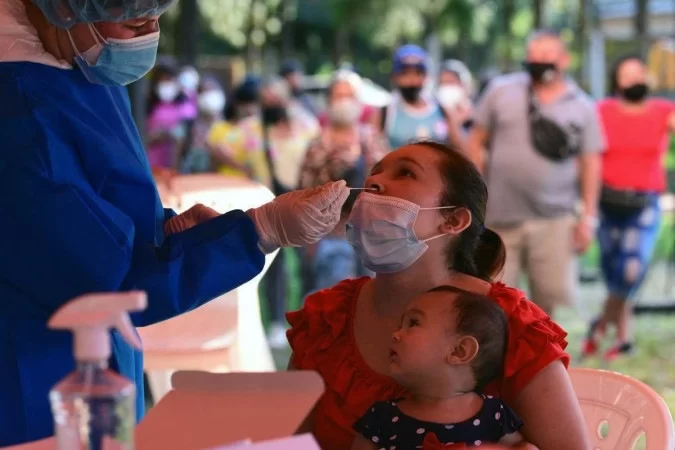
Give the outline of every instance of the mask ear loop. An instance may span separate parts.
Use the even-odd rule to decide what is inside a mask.
[[[87,25],[90,33],[95,42],[95,43],[91,48],[84,52],[85,53],[93,48],[97,45],[105,43],[105,39],[101,36],[97,29],[89,22]],[[74,51],[80,58],[84,59],[82,52],[80,52],[75,43],[71,33],[70,29],[66,30],[69,40]]]
[[[458,208],[458,206],[445,206],[443,207],[442,207],[420,208],[420,211],[436,210],[451,209]],[[442,233],[435,235],[426,239],[421,240],[421,242],[426,243],[441,237],[446,236],[449,234],[447,233]]]
[[[71,34],[70,29],[67,29],[66,32],[68,36],[72,48],[76,55],[82,58],[82,55],[75,44]]]
[[[92,23],[87,23],[90,33],[94,39],[97,45],[98,44],[105,44],[108,42],[107,41]]]

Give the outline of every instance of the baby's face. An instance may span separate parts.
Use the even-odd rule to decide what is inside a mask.
[[[447,357],[453,347],[455,339],[455,327],[456,319],[453,306],[453,302],[457,295],[445,292],[432,292],[423,294],[412,302],[403,317],[400,329],[393,333],[389,359],[389,367],[391,376],[404,386],[424,378],[424,374],[433,373],[444,368],[447,363]]]

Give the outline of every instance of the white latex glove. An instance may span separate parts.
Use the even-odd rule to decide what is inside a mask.
[[[262,251],[267,254],[272,252],[281,247],[300,247],[315,243],[333,230],[339,221],[342,207],[349,195],[350,191],[346,186],[346,182],[342,180],[325,184],[316,188],[295,191],[278,196],[273,201],[258,208],[249,209],[247,213],[254,223],[260,238],[259,245]]]

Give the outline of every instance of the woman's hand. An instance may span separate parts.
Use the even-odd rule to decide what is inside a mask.
[[[593,241],[595,230],[594,226],[585,218],[580,219],[574,227],[573,236],[573,243],[575,252],[581,255],[586,252]]]
[[[375,450],[378,448],[374,443],[360,435],[357,435],[350,450]]]

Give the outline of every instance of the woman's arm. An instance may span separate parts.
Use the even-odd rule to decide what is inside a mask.
[[[304,420],[299,427],[296,434],[313,433],[313,429],[315,414],[315,408],[312,409]],[[293,371],[297,370],[292,363],[293,356],[291,354],[287,367],[287,371]]]
[[[559,360],[550,364],[538,373],[520,393],[513,406],[517,414],[522,418],[524,425],[521,431],[527,441],[535,445],[541,450],[583,450],[591,448],[588,434],[579,403],[564,365]]]

